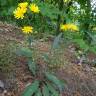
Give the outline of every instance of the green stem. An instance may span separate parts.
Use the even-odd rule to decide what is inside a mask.
[[[56,34],[57,36],[60,32],[60,27],[61,19],[61,15],[59,13],[57,20],[57,27]],[[64,4],[63,0],[59,0],[61,1],[58,1],[59,9],[61,12],[63,10],[63,6]]]

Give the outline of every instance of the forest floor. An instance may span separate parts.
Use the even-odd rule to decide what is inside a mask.
[[[4,63],[8,65],[6,69],[6,65],[0,65],[0,91],[0,96],[22,96],[19,94],[21,94],[27,84],[29,84],[32,82],[32,78],[31,74],[28,70],[27,65],[26,67],[26,62],[25,58],[20,58],[16,56],[13,54],[16,49],[16,48],[18,45],[18,43],[21,47],[23,43],[24,44],[23,40],[25,39],[23,34],[21,34],[19,29],[13,26],[8,24],[3,24],[1,21],[0,24],[0,64],[2,64]],[[74,53],[71,53],[69,47],[64,49],[65,50],[61,56],[60,57],[62,62],[64,63],[60,64],[64,66],[57,68],[54,70],[57,76],[61,79],[65,81],[65,86],[64,91],[62,96],[96,96],[96,68],[91,66],[87,64],[82,64],[80,65],[76,64],[76,58],[74,55]],[[40,41],[38,40],[34,46],[38,49],[39,52],[48,52],[50,48],[50,46],[52,42],[48,41]],[[88,58],[91,60],[96,58],[96,55],[92,53],[90,53]],[[3,67],[1,66],[5,66],[5,70],[1,70]],[[1,60],[3,59],[7,61],[5,61]],[[39,63],[43,61],[38,61]],[[3,90],[1,87],[4,87]],[[13,51],[13,53],[10,52]],[[6,58],[6,59],[3,58],[7,57]]]

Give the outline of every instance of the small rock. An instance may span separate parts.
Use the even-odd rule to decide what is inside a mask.
[[[5,91],[2,93],[6,94],[7,92],[7,90],[3,90]]]
[[[0,88],[4,89],[4,84],[0,79]]]
[[[0,79],[0,92],[1,94],[4,90],[4,84]]]

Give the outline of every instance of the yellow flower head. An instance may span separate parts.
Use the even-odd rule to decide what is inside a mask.
[[[28,34],[33,32],[33,27],[31,26],[24,26],[22,29],[23,33]]]
[[[67,30],[67,26],[65,24],[61,24],[60,26],[60,30],[65,30],[66,31]]]
[[[25,12],[26,14],[28,3],[26,2],[24,3],[19,3],[17,9],[16,8],[13,12],[15,18],[18,19],[23,19],[24,17]]]
[[[24,18],[24,14],[25,10],[22,10],[22,9],[18,7],[19,8],[15,9],[14,13],[13,11],[14,17],[17,19],[21,19],[19,18],[23,19]]]
[[[63,0],[65,3],[72,1],[70,0]]]
[[[73,24],[61,24],[60,27],[61,30],[65,31],[69,30],[74,31],[78,31],[79,30],[77,26]]]
[[[31,3],[29,7],[31,11],[35,13],[39,13],[40,12],[39,7],[35,4],[32,3],[32,5]]]
[[[22,2],[24,3],[20,3],[19,2],[18,7],[22,8],[26,8],[28,6],[28,2]]]

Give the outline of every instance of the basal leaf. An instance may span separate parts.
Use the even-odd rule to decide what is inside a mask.
[[[35,95],[36,96],[42,96],[41,90],[39,88]]]
[[[53,49],[58,48],[61,40],[62,34],[61,32],[54,40],[53,45]]]
[[[42,89],[43,96],[50,96],[49,90],[45,84],[43,87],[43,91]]]
[[[29,70],[35,75],[36,71],[36,66],[35,62],[34,62],[31,60],[29,60],[28,63]]]
[[[23,47],[23,48],[17,50],[16,54],[20,56],[29,57],[27,58],[32,57],[32,51],[30,49],[26,48]]]
[[[59,96],[59,94],[51,84],[47,82],[47,86],[49,90],[53,96]]]
[[[39,81],[35,80],[34,83],[33,83],[27,87],[25,89],[23,93],[22,92],[22,96],[32,96],[38,89],[39,85]]]
[[[59,88],[60,92],[63,90],[63,85],[61,81],[55,76],[47,72],[45,72],[45,75],[47,79],[53,83]]]

